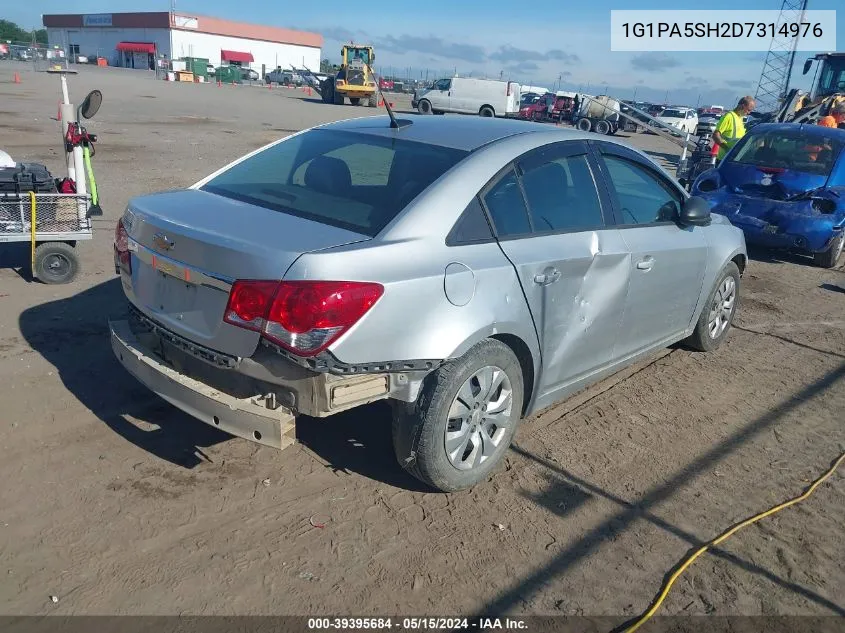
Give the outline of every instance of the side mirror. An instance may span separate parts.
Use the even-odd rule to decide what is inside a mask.
[[[802,74],[807,74],[811,67],[813,60],[814,59],[810,58],[805,61],[803,68]]]
[[[79,108],[79,114],[86,119],[90,119],[94,117],[102,104],[102,93],[98,90],[92,90],[85,98]]]
[[[685,200],[679,216],[679,223],[684,226],[705,226],[711,223],[711,216],[710,207],[708,203],[705,199],[698,196],[693,196]]]

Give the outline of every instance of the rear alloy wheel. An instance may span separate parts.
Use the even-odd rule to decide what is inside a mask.
[[[740,274],[737,265],[733,262],[729,262],[722,271],[705,304],[692,335],[686,341],[693,349],[704,352],[715,350],[725,338],[736,313],[740,282]]]
[[[420,101],[418,105],[418,109],[419,113],[424,115],[428,115],[432,114],[432,107],[429,101],[424,99]]]
[[[824,268],[832,268],[836,266],[839,258],[843,252],[843,248],[845,245],[845,234],[843,234],[834,239],[828,249],[820,253],[814,253],[814,263],[818,266]]]
[[[393,439],[396,456],[402,466],[420,480],[441,491],[450,492],[468,488],[486,479],[502,460],[520,421],[523,401],[523,377],[518,359],[510,349],[499,341],[487,339],[473,348],[462,357],[447,363],[427,377],[416,403],[399,407],[393,423]]]
[[[492,107],[488,106],[483,106],[479,112],[479,116],[487,118],[494,117],[495,113]]]

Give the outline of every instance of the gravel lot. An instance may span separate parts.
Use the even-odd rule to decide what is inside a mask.
[[[373,114],[370,109],[329,105],[295,90],[166,83],[132,70],[85,68],[69,82],[76,101],[94,86],[104,90],[104,106],[89,128],[100,136],[94,161],[105,217],[96,220],[95,240],[79,245],[85,271],[73,285],[54,287],[28,282],[27,249],[0,248],[0,614],[322,614],[347,615],[498,613],[634,616],[648,606],[668,571],[691,549],[740,519],[800,492],[845,448],[841,413],[845,407],[845,273],[815,268],[802,258],[756,254],[744,278],[737,324],[723,348],[709,356],[673,349],[525,422],[503,471],[472,491],[449,495],[428,493],[398,468],[392,455],[387,406],[374,406],[324,421],[300,420],[298,444],[280,453],[223,434],[184,415],[139,386],[112,358],[105,320],[124,311],[122,292],[113,271],[111,244],[114,225],[130,196],[187,185],[251,149],[317,122]],[[845,615],[845,485],[839,472],[808,501],[746,530],[695,564],[678,582],[661,614]],[[19,160],[44,162],[58,175],[62,159],[56,110],[59,79],[21,68],[22,84],[12,83],[13,65],[0,65],[0,146]],[[634,135],[627,140],[671,162],[676,148],[657,136]],[[308,522],[315,515],[328,523],[320,530]]]

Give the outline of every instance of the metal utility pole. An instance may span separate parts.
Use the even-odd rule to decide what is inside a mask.
[[[763,67],[755,96],[758,111],[765,112],[777,110],[789,89],[791,74],[797,47],[799,41],[797,37],[782,36],[778,32],[782,25],[786,24],[803,22],[809,0],[783,0],[779,17],[775,29],[775,34],[771,42]]]

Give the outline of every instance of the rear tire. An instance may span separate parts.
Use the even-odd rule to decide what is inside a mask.
[[[836,266],[839,258],[841,255],[845,246],[845,233],[834,240],[826,251],[814,254],[814,263],[818,266],[824,268],[832,268]]]
[[[583,132],[590,132],[593,126],[591,120],[587,118],[580,118],[576,123],[577,129]]]
[[[719,276],[704,305],[695,329],[692,334],[685,342],[690,348],[698,351],[707,352],[712,351],[719,347],[729,331],[737,309],[740,284],[740,276],[739,269],[735,263],[731,261],[726,264]]]
[[[48,285],[56,285],[69,283],[74,280],[80,269],[80,263],[74,248],[68,244],[61,242],[46,242],[39,245],[35,251],[35,264],[34,275],[39,280]]]
[[[495,117],[495,112],[493,108],[489,106],[484,106],[479,110],[479,115],[486,118]]]
[[[595,125],[595,133],[603,135],[609,135],[611,130],[611,125],[608,121],[604,120],[598,120]]]
[[[497,340],[486,339],[459,358],[446,363],[427,377],[415,404],[396,403],[393,424],[394,450],[400,465],[416,478],[441,491],[450,492],[468,488],[486,479],[501,462],[511,442],[521,417],[524,391],[522,374],[519,362],[512,350]],[[499,427],[495,423],[497,411],[501,413]],[[450,456],[447,445],[454,448]]]
[[[374,93],[369,96],[368,101],[368,107],[377,107],[378,105],[378,93]]]
[[[429,115],[433,112],[431,104],[428,100],[422,99],[418,105],[418,109],[419,113],[425,115]]]

